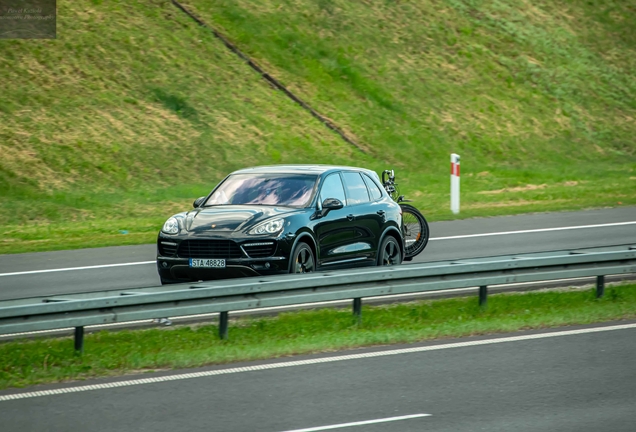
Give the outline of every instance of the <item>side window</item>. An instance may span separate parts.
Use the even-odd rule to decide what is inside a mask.
[[[382,195],[382,193],[377,184],[369,177],[365,174],[364,173],[363,178],[367,185],[369,192],[371,196],[371,200],[374,201],[380,199]]]
[[[353,205],[362,203],[369,202],[369,194],[366,186],[360,174],[356,172],[344,172],[343,175],[346,187],[347,195],[347,205]]]
[[[339,173],[335,173],[329,175],[324,181],[321,189],[320,198],[321,202],[328,198],[336,198],[340,200],[343,204],[346,204],[346,200],[343,185]]]

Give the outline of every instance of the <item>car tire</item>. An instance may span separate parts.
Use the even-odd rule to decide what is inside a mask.
[[[312,250],[309,245],[303,242],[299,242],[295,247],[293,252],[291,256],[290,269],[290,273],[311,273],[316,271],[315,258]]]
[[[392,235],[387,235],[383,240],[378,251],[377,266],[386,266],[397,265],[402,262],[402,253],[399,245],[396,239]]]

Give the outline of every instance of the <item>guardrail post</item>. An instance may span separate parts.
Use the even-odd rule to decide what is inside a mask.
[[[487,286],[480,286],[479,289],[479,304],[482,308],[487,306]]]
[[[220,312],[219,317],[219,335],[220,339],[224,340],[228,338],[228,312],[226,311],[224,312]]]
[[[84,327],[82,326],[77,326],[79,327],[75,327],[74,340],[74,348],[76,352],[80,354],[83,353],[84,347]]]
[[[362,305],[361,298],[354,298],[353,301],[353,313],[360,321],[361,315],[361,309]]]
[[[599,275],[598,277],[597,275],[596,288],[596,298],[600,298],[603,297],[604,293],[604,277],[603,275]]]

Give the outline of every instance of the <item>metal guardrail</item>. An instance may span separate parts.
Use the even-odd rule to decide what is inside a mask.
[[[0,334],[4,334],[75,327],[75,349],[82,351],[84,326],[140,320],[181,315],[220,313],[219,333],[221,338],[228,338],[228,313],[232,311],[348,299],[353,299],[353,313],[360,316],[362,298],[367,297],[475,287],[479,287],[479,303],[485,306],[487,299],[487,286],[493,285],[597,276],[597,296],[603,296],[604,276],[621,274],[636,273],[636,245],[620,246],[434,262],[388,267],[366,268],[344,271],[321,272],[309,274],[260,277],[170,285],[158,287],[108,291],[0,301]]]

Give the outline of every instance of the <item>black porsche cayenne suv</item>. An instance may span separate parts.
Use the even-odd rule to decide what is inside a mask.
[[[330,269],[366,266],[401,264],[404,254],[400,208],[384,190],[376,173],[366,169],[342,166],[310,165],[284,165],[247,168],[231,173],[212,190],[210,194],[195,201],[193,210],[176,214],[166,221],[158,236],[157,265],[162,284],[246,276],[288,273],[302,273]]]

